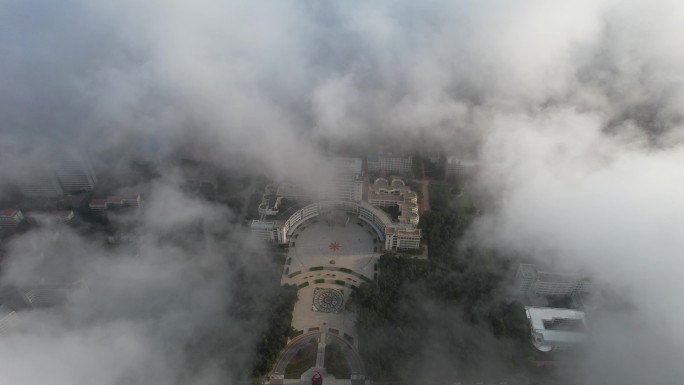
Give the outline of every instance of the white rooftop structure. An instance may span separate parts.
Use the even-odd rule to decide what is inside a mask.
[[[584,312],[570,309],[549,308],[541,307],[525,307],[528,320],[529,320],[533,345],[539,350],[543,352],[549,352],[555,350],[563,350],[583,342],[587,340],[587,324]]]

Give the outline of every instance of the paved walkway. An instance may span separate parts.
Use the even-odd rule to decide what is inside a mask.
[[[324,368],[325,366],[325,357],[326,339],[327,333],[323,332],[320,337],[319,340],[317,353],[316,364],[315,366],[318,368]]]
[[[325,348],[331,343],[340,344],[351,369],[351,379],[345,381],[352,384],[364,384],[366,376],[362,360],[356,348],[357,339],[355,325],[357,314],[344,308],[330,312],[320,311],[320,306],[314,306],[316,290],[328,288],[339,291],[342,306],[348,301],[352,286],[358,286],[364,281],[372,281],[375,271],[375,264],[382,248],[382,244],[374,230],[358,218],[351,216],[347,222],[347,214],[342,212],[340,218],[345,219],[333,223],[320,218],[311,219],[295,230],[290,239],[286,268],[280,283],[300,285],[297,302],[293,311],[292,327],[305,333],[290,341],[280,354],[268,381],[272,384],[283,384],[285,368],[298,351],[309,343],[312,338],[318,338],[318,347],[315,367],[323,372],[325,365]],[[334,380],[336,384],[345,380],[335,380],[331,375],[327,380]]]
[[[268,384],[282,384],[284,380],[284,376],[285,370],[291,360],[300,349],[307,345],[312,338],[317,338],[319,342],[316,364],[315,368],[324,368],[324,363],[325,349],[326,345],[334,343],[341,347],[350,366],[351,372],[351,384],[364,384],[366,376],[365,367],[358,351],[346,341],[340,337],[330,333],[312,332],[295,337],[281,352],[274,368],[269,377]]]

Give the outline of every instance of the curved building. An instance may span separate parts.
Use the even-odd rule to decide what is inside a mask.
[[[358,202],[339,200],[329,200],[310,204],[295,211],[284,220],[252,220],[250,228],[261,238],[283,244],[287,244],[294,230],[306,221],[320,215],[334,211],[344,211],[359,218],[369,224],[376,231],[386,250],[416,249],[420,247],[421,230],[409,223],[393,222],[385,212],[366,202]]]

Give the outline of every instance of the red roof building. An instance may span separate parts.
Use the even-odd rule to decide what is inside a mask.
[[[15,209],[11,208],[1,210],[3,211],[0,214],[0,230],[8,229],[12,229],[17,227],[24,219],[24,217],[20,210]]]

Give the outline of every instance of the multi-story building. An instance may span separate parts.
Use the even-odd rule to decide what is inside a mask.
[[[90,210],[97,212],[103,212],[107,210],[126,209],[136,209],[140,207],[141,202],[141,198],[139,194],[128,194],[124,195],[111,196],[104,198],[92,199],[89,203]]]
[[[403,228],[399,226],[388,226],[385,230],[385,250],[407,250],[418,249],[420,248],[421,234],[421,230],[416,228]]]
[[[125,195],[109,196],[106,200],[107,208],[139,208],[140,206],[141,198],[139,194],[129,194]]]
[[[520,264],[516,273],[515,284],[519,292],[524,293],[532,293],[538,295],[560,296],[565,295],[573,295],[591,292],[592,287],[591,283],[588,278],[551,271],[543,271],[538,269],[536,265],[532,264]]]
[[[363,174],[363,162],[361,158],[338,157],[331,160],[333,164],[334,170],[335,173],[352,174]]]
[[[107,208],[107,199],[93,199],[89,202],[89,206],[90,210],[97,212],[104,212]]]
[[[13,229],[17,227],[24,219],[24,217],[21,211],[13,208],[8,208],[0,211],[0,230]]]
[[[68,223],[72,221],[74,217],[74,213],[73,210],[56,210],[49,213],[50,217],[54,222],[61,223]]]
[[[62,196],[64,192],[55,173],[47,169],[39,168],[29,176],[27,175],[25,180],[19,182],[19,189],[23,195],[30,198],[39,197],[53,198]]]
[[[8,334],[18,325],[19,321],[18,317],[15,311],[6,305],[0,305],[0,335]]]
[[[359,158],[332,158],[333,168],[331,186],[325,198],[330,199],[339,199],[355,201],[360,201],[363,197],[363,161]]]
[[[468,160],[459,158],[459,157],[452,156],[446,158],[446,172],[448,176],[462,177],[467,176],[474,174],[477,170],[479,166],[479,162],[475,160]]]
[[[587,325],[585,313],[577,310],[538,307],[525,307],[526,313],[530,326],[532,343],[539,351],[546,352],[565,350],[572,348],[587,340]]]
[[[28,169],[32,170],[18,181],[20,190],[24,196],[32,198],[37,197],[46,197],[51,198],[61,196],[66,193],[74,193],[84,191],[90,191],[94,189],[97,182],[97,179],[90,163],[86,158],[80,155],[68,156],[61,155],[49,165],[43,164],[34,164]]]
[[[55,166],[55,172],[63,191],[66,193],[73,193],[83,191],[90,191],[94,189],[97,182],[96,177],[89,162],[84,157],[75,157],[63,160]]]
[[[338,199],[356,201],[361,201],[363,197],[363,177],[359,174],[349,174],[345,175],[336,175],[332,181],[332,191],[330,195],[334,199]]]
[[[368,202],[374,206],[387,207],[397,207],[399,211],[398,222],[405,224],[417,225],[419,221],[417,198],[417,194],[410,189],[401,179],[393,178],[389,181],[385,178],[377,178],[370,187],[369,185]]]
[[[412,172],[412,156],[407,156],[393,155],[390,153],[385,155],[367,155],[367,170],[371,172],[405,173]]]
[[[267,221],[253,220],[250,226],[252,233],[256,235],[258,238],[279,243],[285,243],[282,239],[283,234],[281,230],[277,224],[273,221]]]
[[[260,220],[253,220],[250,225],[252,232],[259,238],[282,244],[287,244],[295,229],[308,220],[335,210],[344,211],[359,218],[371,226],[375,231],[387,250],[417,249],[420,245],[421,231],[416,226],[393,222],[385,212],[363,201],[359,202],[336,200],[330,200],[313,203],[303,207],[299,206],[294,206],[286,210],[266,216]]]
[[[19,291],[26,303],[33,308],[43,308],[55,306],[66,303],[67,293],[79,284],[77,281],[76,283],[66,284],[44,285],[40,285],[24,288],[20,288]]]

